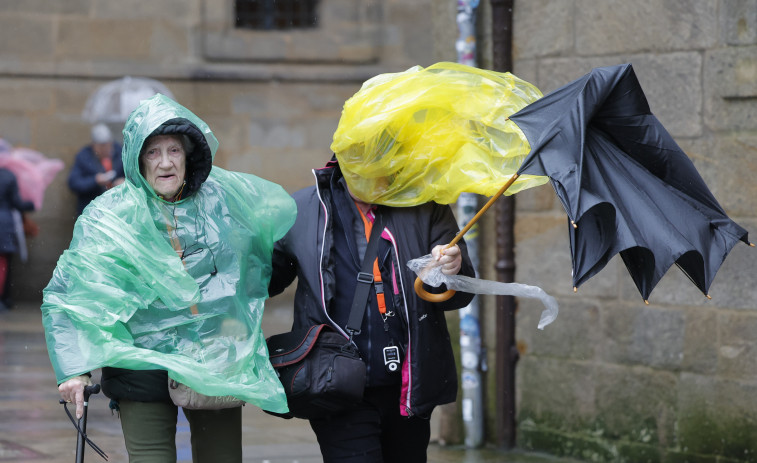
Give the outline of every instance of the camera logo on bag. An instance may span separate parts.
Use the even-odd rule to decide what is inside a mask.
[[[383,348],[383,354],[385,367],[388,373],[394,373],[399,371],[400,363],[400,359],[399,348],[396,346],[388,346]]]

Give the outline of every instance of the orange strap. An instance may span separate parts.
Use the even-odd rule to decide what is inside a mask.
[[[375,287],[379,312],[383,315],[386,314],[386,307],[385,298],[381,276],[378,263],[378,258],[376,257],[373,265],[374,287]],[[366,240],[370,239],[373,223],[372,221],[368,219],[359,206],[355,203],[358,210],[363,221],[365,230]]]
[[[112,161],[112,159],[107,157],[101,159],[101,163],[106,172],[110,172],[113,168]],[[112,182],[108,182],[107,185],[108,189],[112,187]]]

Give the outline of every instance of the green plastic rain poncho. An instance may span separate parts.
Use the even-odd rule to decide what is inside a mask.
[[[287,412],[285,394],[269,361],[264,336],[260,327],[270,274],[273,243],[284,235],[294,222],[297,207],[282,187],[249,174],[233,173],[211,165],[219,144],[207,125],[190,111],[166,97],[159,95],[142,102],[125,123],[123,158],[126,182],[94,200],[76,222],[71,246],[61,256],[43,298],[42,313],[49,353],[58,383],[106,365],[134,370],[165,369],[170,377],[206,395],[231,395],[270,411]],[[139,157],[144,140],[157,129],[163,133],[193,134],[201,141],[187,156],[187,182],[182,200],[172,203],[158,197],[139,171]]]
[[[365,82],[359,91],[346,102],[331,147],[337,158],[351,192],[364,202],[394,206],[411,206],[433,201],[443,204],[453,203],[463,191],[492,197],[518,169],[531,149],[522,131],[508,117],[543,96],[535,86],[508,73],[500,73],[449,62],[441,62],[427,68],[416,66],[399,73],[379,75]],[[546,183],[547,177],[523,175],[508,189],[508,195]]]

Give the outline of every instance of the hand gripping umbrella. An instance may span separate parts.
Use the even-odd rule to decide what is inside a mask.
[[[707,187],[690,160],[651,112],[631,64],[600,68],[532,103],[510,117],[525,134],[532,149],[513,179],[522,174],[547,175],[571,222],[570,235],[574,290],[601,270],[615,254],[619,253],[645,302],[664,274],[675,263],[706,296],[716,273],[732,248],[740,240],[754,247],[748,240],[747,231],[729,219]]]

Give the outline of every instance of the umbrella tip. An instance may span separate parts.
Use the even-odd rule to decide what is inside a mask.
[[[575,285],[573,288],[574,293],[577,293],[577,288]]]
[[[749,244],[750,247],[755,247],[755,244],[751,242]]]
[[[713,299],[712,298],[709,294],[705,294],[706,298],[709,300]]]
[[[645,306],[646,305],[650,305],[649,301],[646,299],[644,299]]]
[[[575,222],[571,220],[571,223],[574,229],[577,229],[577,226]]]

